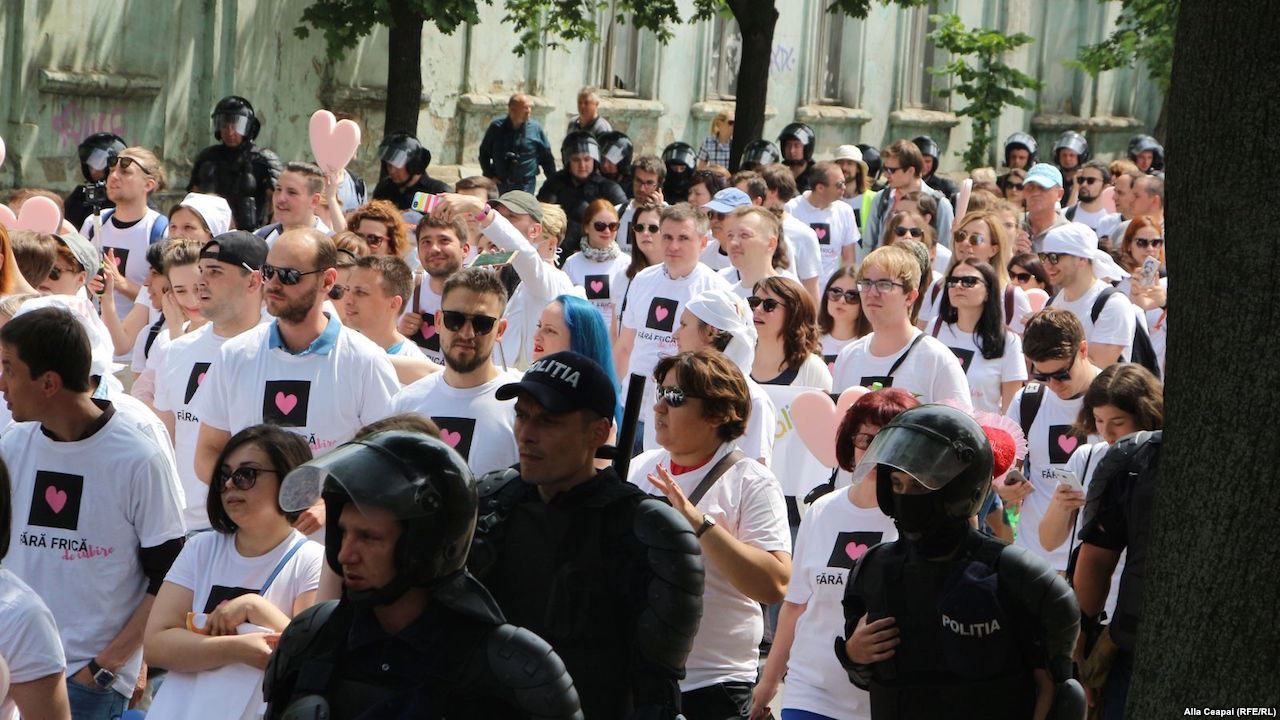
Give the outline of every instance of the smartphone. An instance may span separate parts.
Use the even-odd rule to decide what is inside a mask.
[[[1139,282],[1142,286],[1149,287],[1153,286],[1157,283],[1159,275],[1159,261],[1154,257],[1147,257],[1144,261],[1139,273]]]
[[[483,253],[477,256],[471,266],[474,267],[499,267],[508,265],[515,252],[510,250],[509,252],[495,252]]]
[[[1083,491],[1083,487],[1079,479],[1075,473],[1071,471],[1062,469],[1050,468],[1049,473],[1055,479],[1059,485],[1069,485],[1079,490]]]
[[[418,192],[414,196],[411,204],[411,208],[424,214],[429,214],[441,201],[440,195]]]

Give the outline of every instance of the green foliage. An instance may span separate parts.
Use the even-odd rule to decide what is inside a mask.
[[[444,34],[450,34],[461,24],[479,22],[478,0],[314,0],[303,12],[300,25],[294,28],[295,36],[306,39],[313,28],[323,32],[329,52],[337,58],[342,57],[377,25],[391,26],[395,23],[392,4],[402,5],[412,14],[434,23]]]
[[[1169,89],[1173,55],[1173,44],[1179,9],[1180,0],[1099,0],[1103,2],[1121,1],[1122,8],[1117,20],[1115,31],[1103,42],[1082,47],[1077,58],[1066,62],[1070,66],[1080,68],[1096,78],[1101,72],[1129,65],[1137,61],[1145,62],[1150,77],[1167,96]]]
[[[938,91],[939,96],[961,95],[969,102],[955,113],[972,118],[973,138],[963,157],[967,170],[987,165],[993,141],[993,128],[1005,106],[1031,107],[1031,103],[1017,92],[1024,89],[1039,89],[1041,84],[1034,78],[1006,64],[1003,59],[1006,54],[1033,41],[1032,37],[1023,33],[1008,35],[989,29],[966,29],[958,15],[932,15],[930,19],[937,27],[927,36],[936,47],[949,53],[952,60],[943,66],[928,69],[931,74],[953,76],[952,87]]]

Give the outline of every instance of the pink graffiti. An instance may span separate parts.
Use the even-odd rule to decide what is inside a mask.
[[[65,104],[52,119],[52,128],[58,137],[60,149],[73,148],[88,136],[98,132],[109,132],[124,137],[124,107],[117,106],[105,112],[84,111],[75,101]]]

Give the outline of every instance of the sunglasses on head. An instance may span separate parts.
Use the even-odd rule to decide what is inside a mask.
[[[470,323],[475,334],[481,336],[490,334],[499,319],[487,315],[469,314],[457,311],[444,310],[442,314],[442,323],[446,329],[452,332],[459,332],[465,324]]]
[[[328,292],[328,296],[330,299],[335,301],[342,300],[345,295],[348,291],[350,287],[343,285],[335,284]]]
[[[843,290],[836,287],[832,287],[827,290],[828,297],[832,300],[842,300],[848,304],[860,304],[860,293],[856,290]]]
[[[1010,273],[1010,277],[1014,280],[1020,283],[1024,283],[1032,281],[1034,277],[1031,273],[1025,272],[1016,272]]]
[[[108,157],[107,164],[108,169],[114,169],[118,164],[122,170],[126,170],[133,166],[137,166],[140,171],[149,176],[154,174],[137,160],[131,157],[120,155]]]
[[[219,490],[224,492],[228,481],[238,490],[247,491],[255,487],[259,473],[276,473],[274,470],[249,466],[241,466],[229,472],[225,468],[218,474]]]
[[[921,238],[923,234],[923,228],[908,228],[900,226],[894,228],[895,237],[906,237],[909,233],[912,238]]]
[[[779,301],[772,298],[762,298],[755,296],[748,297],[748,304],[753,311],[759,308],[763,308],[764,312],[771,313],[783,304]]]
[[[682,389],[678,386],[659,386],[657,389],[657,397],[666,403],[670,408],[677,408],[683,405],[686,401],[687,397]]]
[[[616,232],[619,227],[619,222],[613,222],[595,221],[593,224],[593,228],[598,232],[606,232],[604,231]]]
[[[946,284],[949,288],[953,288],[959,286],[967,289],[971,289],[976,287],[984,282],[982,278],[975,276],[949,276],[946,280]]]
[[[967,242],[973,246],[981,246],[987,242],[986,238],[981,233],[970,233],[963,230],[959,230],[954,233],[954,238],[958,244]]]
[[[1065,383],[1071,379],[1071,371],[1074,365],[1075,356],[1073,355],[1069,364],[1064,369],[1051,373],[1045,373],[1036,371],[1033,366],[1030,374],[1033,380],[1043,383],[1047,383],[1054,380]]]
[[[1164,244],[1164,238],[1147,239],[1145,238],[1136,238],[1133,243],[1139,248],[1145,249],[1149,247],[1157,249],[1161,248]]]
[[[646,232],[652,234],[657,234],[660,228],[658,224],[652,224],[634,223],[633,228],[635,233]]]
[[[270,281],[279,276],[280,282],[284,285],[290,286],[298,284],[303,276],[324,272],[324,268],[304,272],[291,268],[282,268],[266,264],[263,264],[261,268],[262,277],[266,281]]]

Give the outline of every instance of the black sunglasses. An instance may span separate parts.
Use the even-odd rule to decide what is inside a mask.
[[[50,270],[48,274],[48,279],[54,281],[58,281],[63,273],[73,273],[77,271],[69,269],[61,268],[55,265]]]
[[[1077,185],[1089,185],[1095,183],[1102,183],[1100,178],[1077,176],[1074,180]]]
[[[906,237],[909,233],[911,237],[916,238],[922,237],[923,233],[923,228],[907,228],[900,226],[894,228],[894,232],[897,237]]]
[[[836,287],[828,288],[827,294],[829,298],[834,301],[843,299],[848,304],[860,304],[860,293],[856,290],[842,290]]]
[[[686,401],[687,397],[682,389],[677,386],[658,386],[657,391],[657,397],[662,400],[670,407],[677,408],[683,405]]]
[[[113,155],[107,159],[107,168],[114,169],[118,164],[123,171],[133,166],[137,166],[141,172],[149,176],[154,174],[144,166],[137,160],[131,157],[119,155]]]
[[[634,223],[633,226],[634,232],[647,232],[651,234],[658,234],[660,227],[656,224],[652,224]]]
[[[1136,238],[1133,243],[1140,248],[1145,249],[1149,247],[1157,249],[1161,248],[1164,244],[1164,238],[1147,239],[1145,238]]]
[[[1071,379],[1071,371],[1074,365],[1075,357],[1073,354],[1070,364],[1064,369],[1051,373],[1044,373],[1036,371],[1032,368],[1031,375],[1032,379],[1038,382],[1045,383],[1055,380],[1065,383]]]
[[[335,301],[342,300],[349,288],[348,286],[335,284],[328,292],[328,296],[330,299]]]
[[[748,304],[753,311],[759,308],[763,307],[764,312],[769,313],[773,312],[783,304],[779,301],[772,298],[761,298],[756,296],[752,296],[747,299]]]
[[[971,245],[977,247],[986,243],[986,239],[981,233],[969,233],[962,230],[954,232],[954,238],[957,243],[963,243],[967,242]]]
[[[595,221],[593,223],[593,227],[597,232],[616,231],[619,227],[619,222],[613,222]]]
[[[442,311],[442,323],[446,329],[452,332],[460,331],[465,324],[470,323],[476,335],[488,335],[492,330],[499,319],[487,315],[469,314],[457,311],[447,311]]]
[[[1024,187],[1024,183],[1008,183],[1006,186],[1007,189],[1017,190],[1018,191],[1022,191]]]
[[[1015,281],[1022,283],[1030,282],[1034,277],[1031,273],[1023,272],[1016,272],[1009,275]]]
[[[325,268],[320,268],[315,270],[303,272],[292,268],[282,268],[266,264],[263,264],[261,268],[262,277],[267,281],[272,281],[278,274],[281,284],[289,286],[298,284],[303,276],[324,272]]]
[[[1044,252],[1037,254],[1042,263],[1046,263],[1054,266],[1058,265],[1061,259],[1068,256],[1067,255],[1054,252]]]
[[[958,286],[962,287],[966,289],[971,289],[984,282],[982,278],[975,276],[949,276],[946,280],[946,285],[951,288]]]
[[[276,474],[275,470],[242,465],[229,473],[224,469],[220,471],[218,478],[218,485],[220,492],[225,491],[226,484],[229,480],[233,486],[242,491],[247,491],[255,487],[259,473],[271,473]]]

